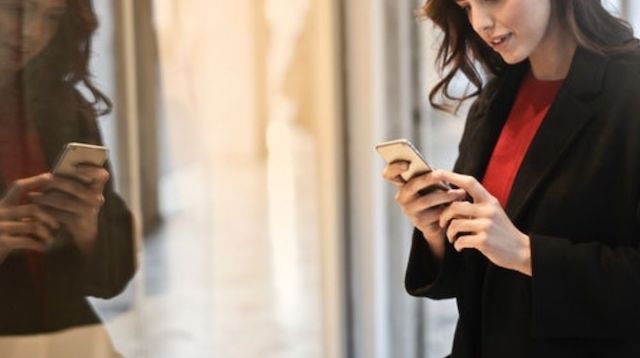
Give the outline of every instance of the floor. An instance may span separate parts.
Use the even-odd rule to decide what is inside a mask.
[[[312,240],[316,237],[312,231],[295,236],[302,240],[294,247],[280,239],[274,241],[273,236],[287,237],[269,229],[268,177],[265,163],[250,162],[237,164],[193,165],[166,178],[162,185],[166,219],[161,229],[147,237],[144,243],[142,269],[124,294],[111,301],[93,300],[104,318],[117,350],[126,357],[181,358],[217,357],[232,358],[256,357],[273,358],[322,357],[319,267]],[[457,313],[453,301],[427,303],[427,357],[442,357],[449,353]],[[309,224],[311,209],[298,211],[297,220],[306,220],[304,227],[314,228]]]
[[[266,169],[264,163],[246,163],[223,166],[194,166],[180,171],[164,182],[166,218],[162,228],[145,240],[142,270],[127,291],[120,297],[108,302],[94,301],[105,318],[116,347],[126,357],[321,357],[320,296],[316,262],[312,250],[298,250],[295,276],[275,266],[273,258],[291,252],[269,238]]]

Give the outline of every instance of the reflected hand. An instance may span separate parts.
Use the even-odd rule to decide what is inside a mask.
[[[43,174],[38,176],[22,179],[13,183],[5,195],[0,201],[0,264],[8,256],[11,251],[23,249],[44,252],[53,240],[52,231],[60,227],[57,220],[37,205],[30,203],[26,200],[30,192],[39,191],[53,180],[51,174]]]
[[[86,165],[77,166],[76,176],[72,178],[54,175],[53,179],[45,188],[42,193],[30,193],[31,200],[41,206],[67,229],[82,252],[86,254],[93,248],[98,231],[98,215],[105,201],[103,194],[104,187],[109,178],[109,173],[105,168]]]
[[[491,261],[498,266],[520,272],[531,277],[530,238],[515,227],[497,200],[473,177],[439,170],[434,176],[439,180],[445,181],[465,190],[472,197],[473,202],[459,202],[451,204],[443,213],[440,218],[439,226],[444,228],[448,227],[446,235],[448,239],[458,251],[468,248],[473,248],[478,250]]]
[[[417,176],[405,182],[400,175],[409,168],[407,162],[395,162],[388,165],[383,172],[383,177],[394,184],[398,189],[395,199],[405,215],[409,218],[413,225],[421,231],[432,250],[435,257],[439,260],[444,257],[445,232],[439,224],[441,216],[447,207],[454,202],[464,200],[468,196],[463,189],[448,189],[444,188],[426,191],[425,189],[437,187],[441,187],[442,180],[433,175],[436,171]]]

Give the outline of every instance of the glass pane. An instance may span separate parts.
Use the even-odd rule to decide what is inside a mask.
[[[121,293],[129,283],[135,272],[133,215],[120,195],[114,190],[112,165],[107,159],[113,152],[113,146],[104,147],[97,118],[112,111],[111,98],[104,93],[108,87],[95,81],[90,73],[93,37],[99,21],[90,0],[1,0],[0,5],[0,185],[2,196],[0,203],[0,329],[0,355],[11,357],[108,357],[119,356],[100,318],[87,297],[109,299]]]

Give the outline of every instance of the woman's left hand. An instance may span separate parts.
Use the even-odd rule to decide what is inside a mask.
[[[109,173],[105,168],[86,165],[77,166],[75,179],[56,175],[42,192],[29,194],[34,203],[41,205],[63,225],[69,232],[82,252],[88,254],[93,248],[98,231],[98,215],[105,202],[103,194],[104,187],[109,178]]]
[[[514,270],[529,276],[532,276],[530,245],[530,238],[515,227],[501,206],[498,200],[489,193],[474,177],[438,170],[432,174],[444,181],[465,190],[474,202],[453,202],[442,214],[440,220],[440,226],[447,229],[446,236],[458,252],[466,248],[473,248],[478,250],[491,261],[498,266],[508,269]]]

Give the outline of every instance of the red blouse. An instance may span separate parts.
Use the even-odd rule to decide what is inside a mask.
[[[1,179],[8,185],[19,179],[29,177],[47,172],[48,168],[45,157],[35,125],[27,118],[22,97],[18,92],[4,89],[0,95],[0,167]],[[41,316],[46,304],[46,296],[44,284],[46,273],[44,269],[44,254],[30,251],[26,255],[28,268],[32,276],[37,297],[42,306],[33,308],[39,311]]]
[[[488,165],[482,184],[490,193],[498,199],[502,207],[506,206],[516,175],[532,141],[556,96],[564,80],[554,81],[542,81],[535,79],[530,72],[525,78],[522,83],[513,106],[497,142]]]

